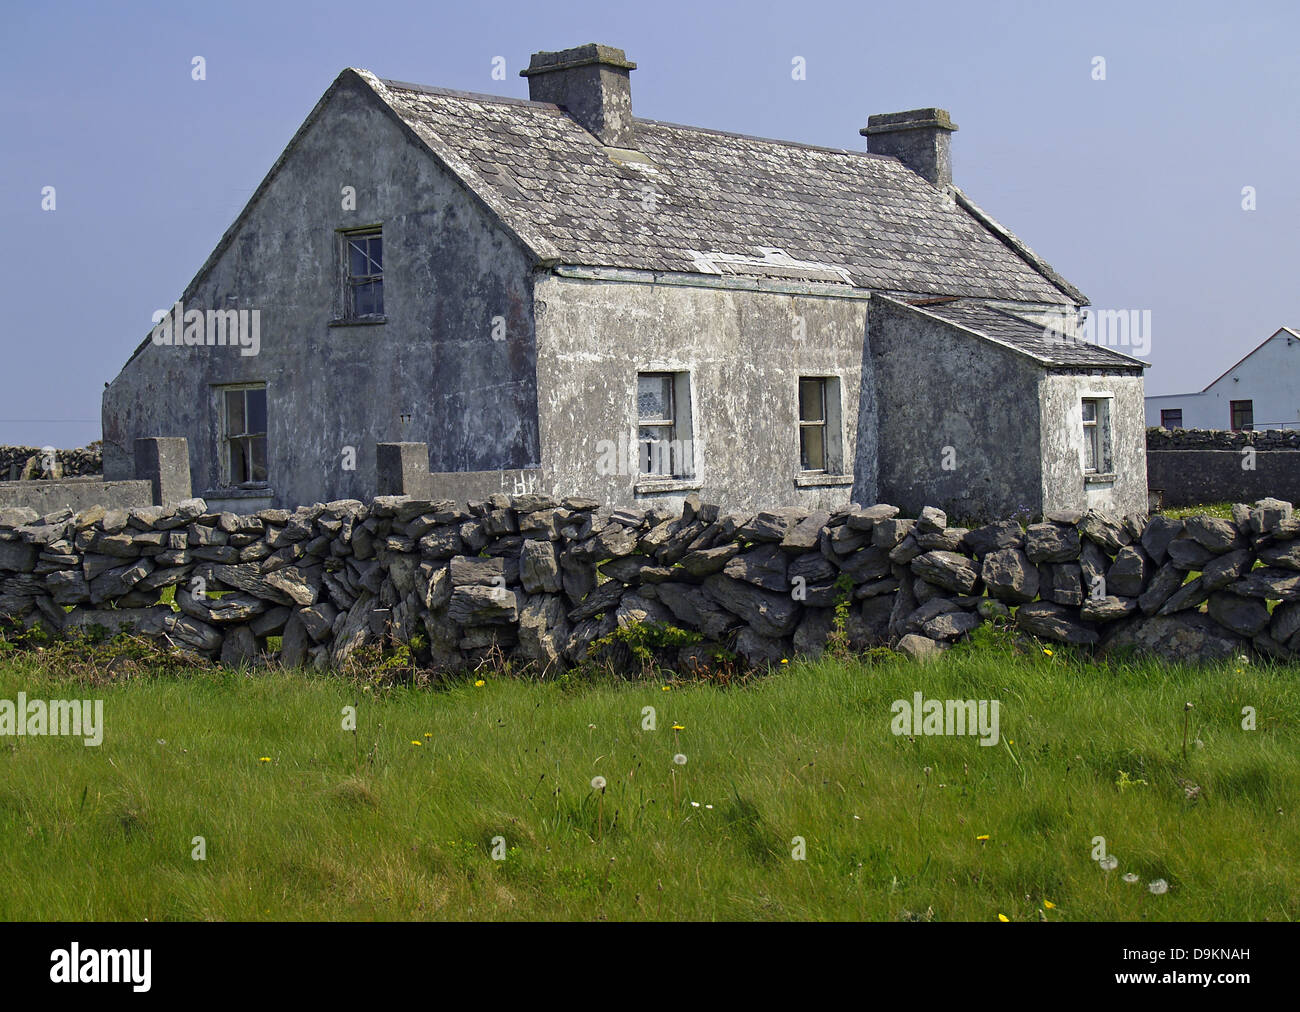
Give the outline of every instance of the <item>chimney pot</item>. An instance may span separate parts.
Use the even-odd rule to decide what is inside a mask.
[[[530,100],[555,104],[563,108],[570,117],[598,138],[607,147],[635,149],[637,143],[630,96],[630,73],[637,65],[627,59],[623,49],[592,43],[559,52],[539,52],[532,55],[529,67],[519,73],[528,79]]]
[[[867,137],[867,150],[872,153],[893,156],[914,172],[941,190],[951,185],[950,135],[958,129],[945,109],[925,108],[910,111],[869,116],[868,125],[858,132]]]

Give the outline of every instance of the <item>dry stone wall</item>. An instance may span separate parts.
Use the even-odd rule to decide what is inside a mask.
[[[594,641],[633,623],[655,623],[701,633],[703,642],[675,648],[674,662],[689,666],[724,646],[753,665],[822,651],[834,627],[836,602],[848,602],[844,632],[855,650],[888,643],[916,656],[936,653],[990,619],[1004,619],[1045,640],[1105,648],[1131,647],[1176,658],[1213,658],[1247,651],[1292,658],[1300,648],[1300,521],[1288,503],[1271,499],[1235,508],[1232,520],[1055,513],[1026,528],[1009,520],[970,529],[952,527],[935,507],[910,520],[889,504],[810,513],[792,507],[736,516],[689,497],[680,511],[611,509],[589,499],[529,494],[456,504],[394,496],[240,515],[208,512],[202,499],[128,510],[90,509],[38,517],[29,509],[0,510],[0,616],[56,631],[127,628],[230,664],[257,663],[277,636],[283,663],[337,667],[368,642],[416,642],[422,661],[452,667],[474,664],[494,650],[552,671],[585,660]],[[158,599],[171,586],[176,608]]]
[[[0,446],[0,480],[19,480],[23,475],[24,470],[30,469],[34,477],[50,476],[45,466],[47,453],[43,448],[20,446]],[[84,448],[57,450],[52,457],[60,476],[67,477],[102,475],[103,467],[102,447],[96,443]]]
[[[1188,506],[1212,503],[1255,500],[1266,494],[1300,502],[1300,430],[1223,431],[1151,428],[1147,430],[1147,477],[1149,490],[1158,490],[1165,507]]]

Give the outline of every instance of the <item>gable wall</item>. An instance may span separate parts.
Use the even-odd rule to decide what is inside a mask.
[[[875,376],[875,402],[861,409],[876,418],[879,464],[878,499],[914,513],[929,504],[944,509],[954,524],[973,519],[1033,515],[1041,511],[1042,466],[1039,455],[1038,380],[1042,370],[1029,359],[945,323],[879,299],[872,299],[868,352]]]
[[[105,477],[130,469],[136,436],[188,436],[195,494],[210,493],[218,481],[218,425],[214,384],[266,382],[268,390],[268,457],[275,506],[374,494],[376,441],[427,441],[432,471],[529,466],[538,460],[530,259],[453,179],[409,139],[354,76],[346,73],[212,266],[186,299],[186,308],[261,309],[261,353],[245,358],[231,347],[144,347],[104,393]],[[332,326],[338,281],[335,228],[383,224],[385,325]],[[347,184],[356,187],[357,211],[342,211],[340,189]],[[356,448],[356,470],[341,469],[344,446]],[[504,320],[504,340],[492,340],[493,317]]]

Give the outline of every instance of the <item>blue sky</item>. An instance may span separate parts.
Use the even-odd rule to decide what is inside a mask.
[[[939,105],[952,112],[954,180],[1102,307],[1152,310],[1149,394],[1198,390],[1281,325],[1300,326],[1300,190],[1294,178],[1300,162],[1300,6],[1293,2],[1213,3],[813,2],[493,3],[264,3],[58,3],[10,7],[0,44],[0,212],[9,241],[0,245],[6,300],[0,442],[73,447],[99,437],[99,395],[149,329],[152,313],[177,298],[330,82],[346,66],[366,67],[382,77],[526,98],[528,85],[517,74],[532,52],[598,41],[623,48],[640,67],[632,74],[634,111],[639,116],[859,150],[868,114]],[[493,58],[505,57],[508,80],[492,80]],[[56,187],[56,210],[40,209],[45,186]],[[190,77],[195,55],[206,61],[206,81]],[[806,80],[791,79],[795,56],[806,60]],[[1092,79],[1095,56],[1106,58],[1106,80]],[[1242,210],[1245,186],[1255,188],[1256,210]]]

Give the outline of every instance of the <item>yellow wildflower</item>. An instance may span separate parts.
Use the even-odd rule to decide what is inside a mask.
[[[271,757],[260,757],[258,762],[272,762]]]
[[[990,836],[989,834],[983,834],[976,837],[977,841],[985,841],[989,840]]]
[[[1044,900],[1044,907],[1047,909],[1055,909],[1057,905],[1048,900]]]
[[[1001,913],[997,915],[1000,922],[1009,922],[1009,918],[1005,915]]]
[[[474,682],[476,687],[481,687],[485,685],[485,681],[483,679],[479,679]]]

